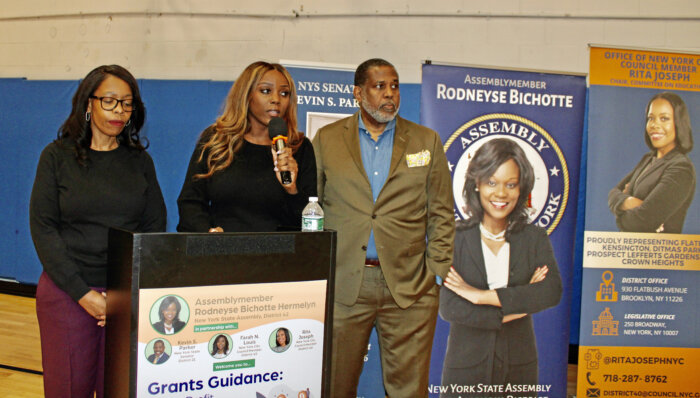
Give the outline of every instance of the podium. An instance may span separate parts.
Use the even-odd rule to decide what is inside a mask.
[[[109,236],[105,387],[106,397],[246,397],[265,398],[282,396],[306,398],[327,396],[329,389],[336,232],[218,233],[214,234],[138,233],[112,229]]]

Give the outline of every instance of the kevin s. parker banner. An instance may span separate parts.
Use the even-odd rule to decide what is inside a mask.
[[[631,396],[648,397],[700,397],[700,265],[700,207],[696,177],[700,154],[693,147],[693,126],[700,127],[700,54],[598,46],[591,46],[590,51],[586,225],[583,256],[582,297],[577,396],[586,398]]]
[[[453,177],[455,220],[468,219],[462,192],[467,168],[476,151],[488,141],[499,138],[512,140],[522,148],[534,170],[535,179],[533,191],[528,199],[529,222],[546,230],[553,247],[563,287],[563,293],[558,305],[532,315],[536,340],[526,336],[519,341],[507,341],[503,333],[493,331],[493,344],[474,348],[480,358],[494,357],[493,353],[487,351],[499,346],[495,360],[514,370],[518,365],[507,359],[516,357],[516,351],[526,346],[536,348],[537,355],[526,359],[532,367],[532,361],[538,361],[539,371],[535,382],[500,381],[487,377],[482,382],[442,383],[442,374],[450,328],[466,328],[478,329],[478,325],[465,325],[439,319],[434,342],[430,378],[430,396],[520,396],[565,397],[566,392],[573,251],[583,118],[586,98],[585,77],[580,75],[427,64],[423,68],[421,103],[421,123],[440,133]],[[469,366],[492,366],[477,361]],[[469,342],[451,341],[455,347]],[[546,277],[558,277],[554,271]],[[509,282],[507,289],[516,288]],[[513,251],[509,262],[513,265]]]

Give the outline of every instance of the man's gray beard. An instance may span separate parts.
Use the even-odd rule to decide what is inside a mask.
[[[365,98],[362,98],[361,103],[362,107],[376,122],[381,123],[387,123],[395,118],[399,111],[399,107],[397,107],[395,111],[391,114],[387,114],[383,112],[378,108],[373,108]]]

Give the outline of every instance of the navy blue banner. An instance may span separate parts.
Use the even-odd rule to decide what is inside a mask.
[[[534,315],[535,330],[539,364],[539,379],[535,389],[542,396],[557,397],[566,396],[566,375],[568,358],[569,324],[576,218],[577,193],[583,124],[586,96],[585,78],[580,76],[482,68],[433,65],[424,65],[421,101],[421,123],[437,131],[443,139],[450,168],[453,174],[453,187],[455,199],[455,220],[462,220],[466,218],[462,193],[466,171],[470,160],[479,146],[495,138],[507,138],[513,140],[524,150],[535,172],[535,184],[528,202],[531,223],[546,229],[553,245],[564,288],[564,293],[559,305]],[[431,397],[442,391],[450,392],[451,386],[441,385],[442,367],[450,325],[439,318],[433,349],[430,382]],[[467,392],[471,386],[462,386]]]

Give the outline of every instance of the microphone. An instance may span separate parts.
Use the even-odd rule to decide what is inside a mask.
[[[272,117],[268,125],[269,138],[271,139],[276,150],[278,152],[286,147],[287,135],[287,125],[283,118],[277,117]],[[287,185],[292,183],[291,172],[289,171],[281,171],[280,173],[282,184]]]

